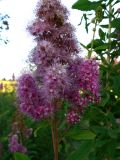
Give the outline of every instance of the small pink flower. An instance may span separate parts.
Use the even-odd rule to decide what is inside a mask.
[[[66,115],[67,122],[72,125],[73,124],[75,124],[79,122],[80,121],[80,117],[79,113],[75,110],[73,110],[73,109],[69,111]]]
[[[117,12],[120,13],[120,8],[119,9],[118,7]]]
[[[116,121],[119,125],[120,123],[120,118],[117,118]]]
[[[17,152],[26,153],[27,152],[27,148],[23,146],[23,145],[18,142],[18,136],[19,135],[15,134],[11,136],[9,142],[9,148],[12,153]]]

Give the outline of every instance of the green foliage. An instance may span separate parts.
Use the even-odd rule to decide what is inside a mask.
[[[15,153],[15,155],[11,154],[9,150],[8,143],[8,137],[11,132],[12,125],[14,114],[16,110],[16,100],[15,93],[0,93],[0,129],[1,127],[0,134],[0,145],[2,145],[2,147],[0,150],[0,160],[9,160],[7,159],[16,160],[49,160],[53,160],[53,152],[51,136],[51,131],[50,126],[46,125],[46,124],[44,121],[40,123],[35,123],[37,122],[30,120],[32,119],[26,118],[24,119],[28,128],[33,128],[33,133],[31,137],[25,141],[25,145],[27,148],[28,152],[28,156],[20,153]],[[14,157],[17,159],[12,159],[12,157]],[[46,153],[47,151],[47,155]]]
[[[106,33],[100,28],[99,29],[99,35],[101,40],[105,40]]]
[[[8,136],[10,132],[11,128],[12,120],[12,115],[14,114],[15,108],[15,104],[14,106],[15,101],[15,97],[14,93],[0,93],[0,129],[1,127],[0,134],[0,144],[2,145],[0,158],[1,160],[5,160],[9,159],[10,155],[10,153],[8,149]]]
[[[71,152],[72,153],[68,156],[68,160],[76,160],[80,159],[87,160],[120,160],[120,125],[119,121],[117,121],[120,117],[120,61],[117,62],[114,60],[120,56],[120,13],[116,9],[115,5],[120,3],[120,1],[116,0],[86,1],[88,0],[82,1],[78,0],[71,8],[76,9],[83,11],[83,15],[85,15],[85,28],[89,23],[89,27],[95,25],[93,29],[93,33],[94,35],[92,41],[87,45],[81,44],[88,52],[88,58],[92,58],[93,51],[95,53],[95,57],[100,64],[100,69],[101,91],[101,102],[97,105],[92,105],[87,108],[79,125],[79,127],[72,129],[68,133],[67,138],[71,138],[71,141],[67,141],[71,144],[75,143],[78,147],[72,147]],[[88,15],[88,11],[92,11]],[[87,28],[87,32],[90,30]],[[89,53],[91,51],[91,56]],[[95,33],[98,32],[98,34]]]
[[[115,18],[117,19],[113,19],[111,23],[112,27],[115,28],[120,31],[120,18]]]
[[[87,11],[96,10],[97,8],[101,3],[99,2],[93,2],[86,0],[78,0],[72,7],[73,9],[77,9],[83,11]]]
[[[72,139],[75,140],[88,140],[95,139],[96,135],[91,131],[89,130],[82,130],[78,129],[76,130],[72,130],[69,132],[68,132],[67,136]]]
[[[86,160],[86,157],[87,159],[90,153],[91,153],[94,148],[94,141],[90,140],[85,140],[87,141],[82,141],[74,152],[73,152],[68,156],[67,160],[78,160],[79,159]]]
[[[31,160],[28,158],[29,157],[21,153],[17,152],[15,153],[14,154],[15,160]]]

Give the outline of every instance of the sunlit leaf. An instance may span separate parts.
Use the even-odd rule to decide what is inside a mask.
[[[79,0],[74,4],[73,4],[72,8],[75,9],[77,9],[83,11],[87,11],[96,10],[99,5],[101,5],[101,3],[99,2],[93,2],[86,0]]]

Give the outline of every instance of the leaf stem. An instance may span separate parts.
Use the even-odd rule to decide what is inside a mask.
[[[107,58],[107,62],[110,63],[110,59],[111,45],[111,28],[112,28],[111,24],[112,20],[112,15],[111,17],[112,13],[112,6],[113,5],[109,4],[109,22],[108,35],[108,51]]]
[[[93,36],[91,44],[91,49],[88,53],[88,59],[90,59],[92,55],[94,42],[96,30],[97,24],[97,20],[95,20],[95,27],[93,29]]]

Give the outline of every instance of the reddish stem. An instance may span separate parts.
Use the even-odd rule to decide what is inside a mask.
[[[58,160],[58,133],[57,122],[55,118],[55,116],[52,120],[52,129],[51,127],[52,131],[52,138],[54,153],[54,160]]]

